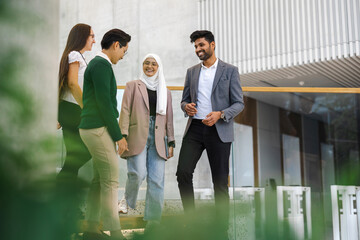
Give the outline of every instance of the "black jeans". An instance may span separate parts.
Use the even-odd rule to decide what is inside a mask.
[[[179,158],[178,166],[176,174],[181,197],[185,213],[190,213],[195,209],[194,201],[193,174],[197,163],[201,156],[204,149],[206,149],[210,165],[215,196],[215,203],[216,211],[220,220],[228,227],[229,207],[228,180],[229,172],[229,159],[231,146],[231,142],[227,143],[222,142],[219,137],[215,126],[209,127],[203,124],[201,120],[193,119],[188,131],[183,140]]]
[[[91,159],[91,156],[81,139],[78,128],[80,121],[81,108],[77,105],[66,101],[62,101],[59,103],[58,116],[58,120],[62,127],[64,141],[66,149],[66,158],[63,166],[57,177],[57,200],[63,216],[61,220],[62,233],[68,240],[71,233],[81,231],[77,228],[76,221],[83,217],[79,205],[82,200],[84,187],[83,182],[78,180],[78,172],[81,167]]]
[[[64,141],[66,149],[66,155],[65,162],[58,176],[61,179],[65,181],[75,179],[77,178],[79,169],[92,158],[87,148],[83,142],[80,136],[78,127],[80,123],[80,119],[81,109],[78,105],[65,101],[61,101],[59,104],[58,120],[62,127]]]

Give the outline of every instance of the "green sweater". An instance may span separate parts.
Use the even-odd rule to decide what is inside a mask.
[[[93,60],[90,61],[84,74],[83,95],[83,106],[79,128],[84,129],[91,129],[105,126],[107,129],[114,142],[121,140],[122,136],[117,119],[119,117],[119,113],[117,109],[117,102],[116,97],[117,91],[117,87],[115,78],[111,64],[105,59],[97,55]]]

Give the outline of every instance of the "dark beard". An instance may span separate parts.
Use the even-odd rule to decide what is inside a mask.
[[[204,55],[201,57],[198,56],[200,60],[205,61],[211,57],[210,53],[209,55],[206,51],[204,51]]]

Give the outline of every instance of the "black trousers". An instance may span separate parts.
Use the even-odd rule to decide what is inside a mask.
[[[229,172],[229,160],[231,145],[231,143],[223,143],[219,137],[215,126],[209,127],[203,124],[201,120],[193,119],[188,131],[183,140],[179,158],[178,166],[176,174],[181,197],[185,213],[192,213],[195,207],[194,202],[193,175],[196,165],[200,158],[204,149],[206,149],[210,165],[215,196],[215,205],[218,216],[228,227],[229,207],[228,180]]]
[[[61,101],[59,104],[58,115],[58,120],[62,127],[64,141],[66,149],[66,155],[64,164],[57,177],[57,200],[63,216],[60,220],[62,231],[61,231],[64,236],[64,239],[70,239],[69,237],[72,233],[80,231],[77,226],[76,221],[83,217],[79,205],[82,200],[84,192],[83,193],[84,187],[82,181],[78,181],[78,172],[81,167],[91,159],[91,156],[81,139],[78,128],[80,121],[81,108],[76,104],[65,101]]]
[[[82,140],[80,136],[78,127],[80,123],[81,108],[77,105],[73,103],[65,101],[61,101],[59,104],[58,120],[62,127],[64,141],[66,149],[66,156],[64,164],[58,176],[61,180],[69,180],[77,178],[79,169],[86,163],[91,159],[91,155]]]

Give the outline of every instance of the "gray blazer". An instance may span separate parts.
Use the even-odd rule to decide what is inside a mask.
[[[233,119],[243,110],[244,106],[243,96],[238,68],[224,62],[219,59],[219,60],[212,88],[211,101],[213,111],[224,111],[225,119],[219,119],[215,125],[219,136],[222,142],[231,142],[234,140]],[[197,64],[187,70],[187,71],[181,104],[181,108],[185,113],[186,117],[185,105],[189,103],[196,103],[197,101],[199,76],[200,76],[201,64]],[[192,120],[190,116],[184,133],[184,137],[188,130]]]

